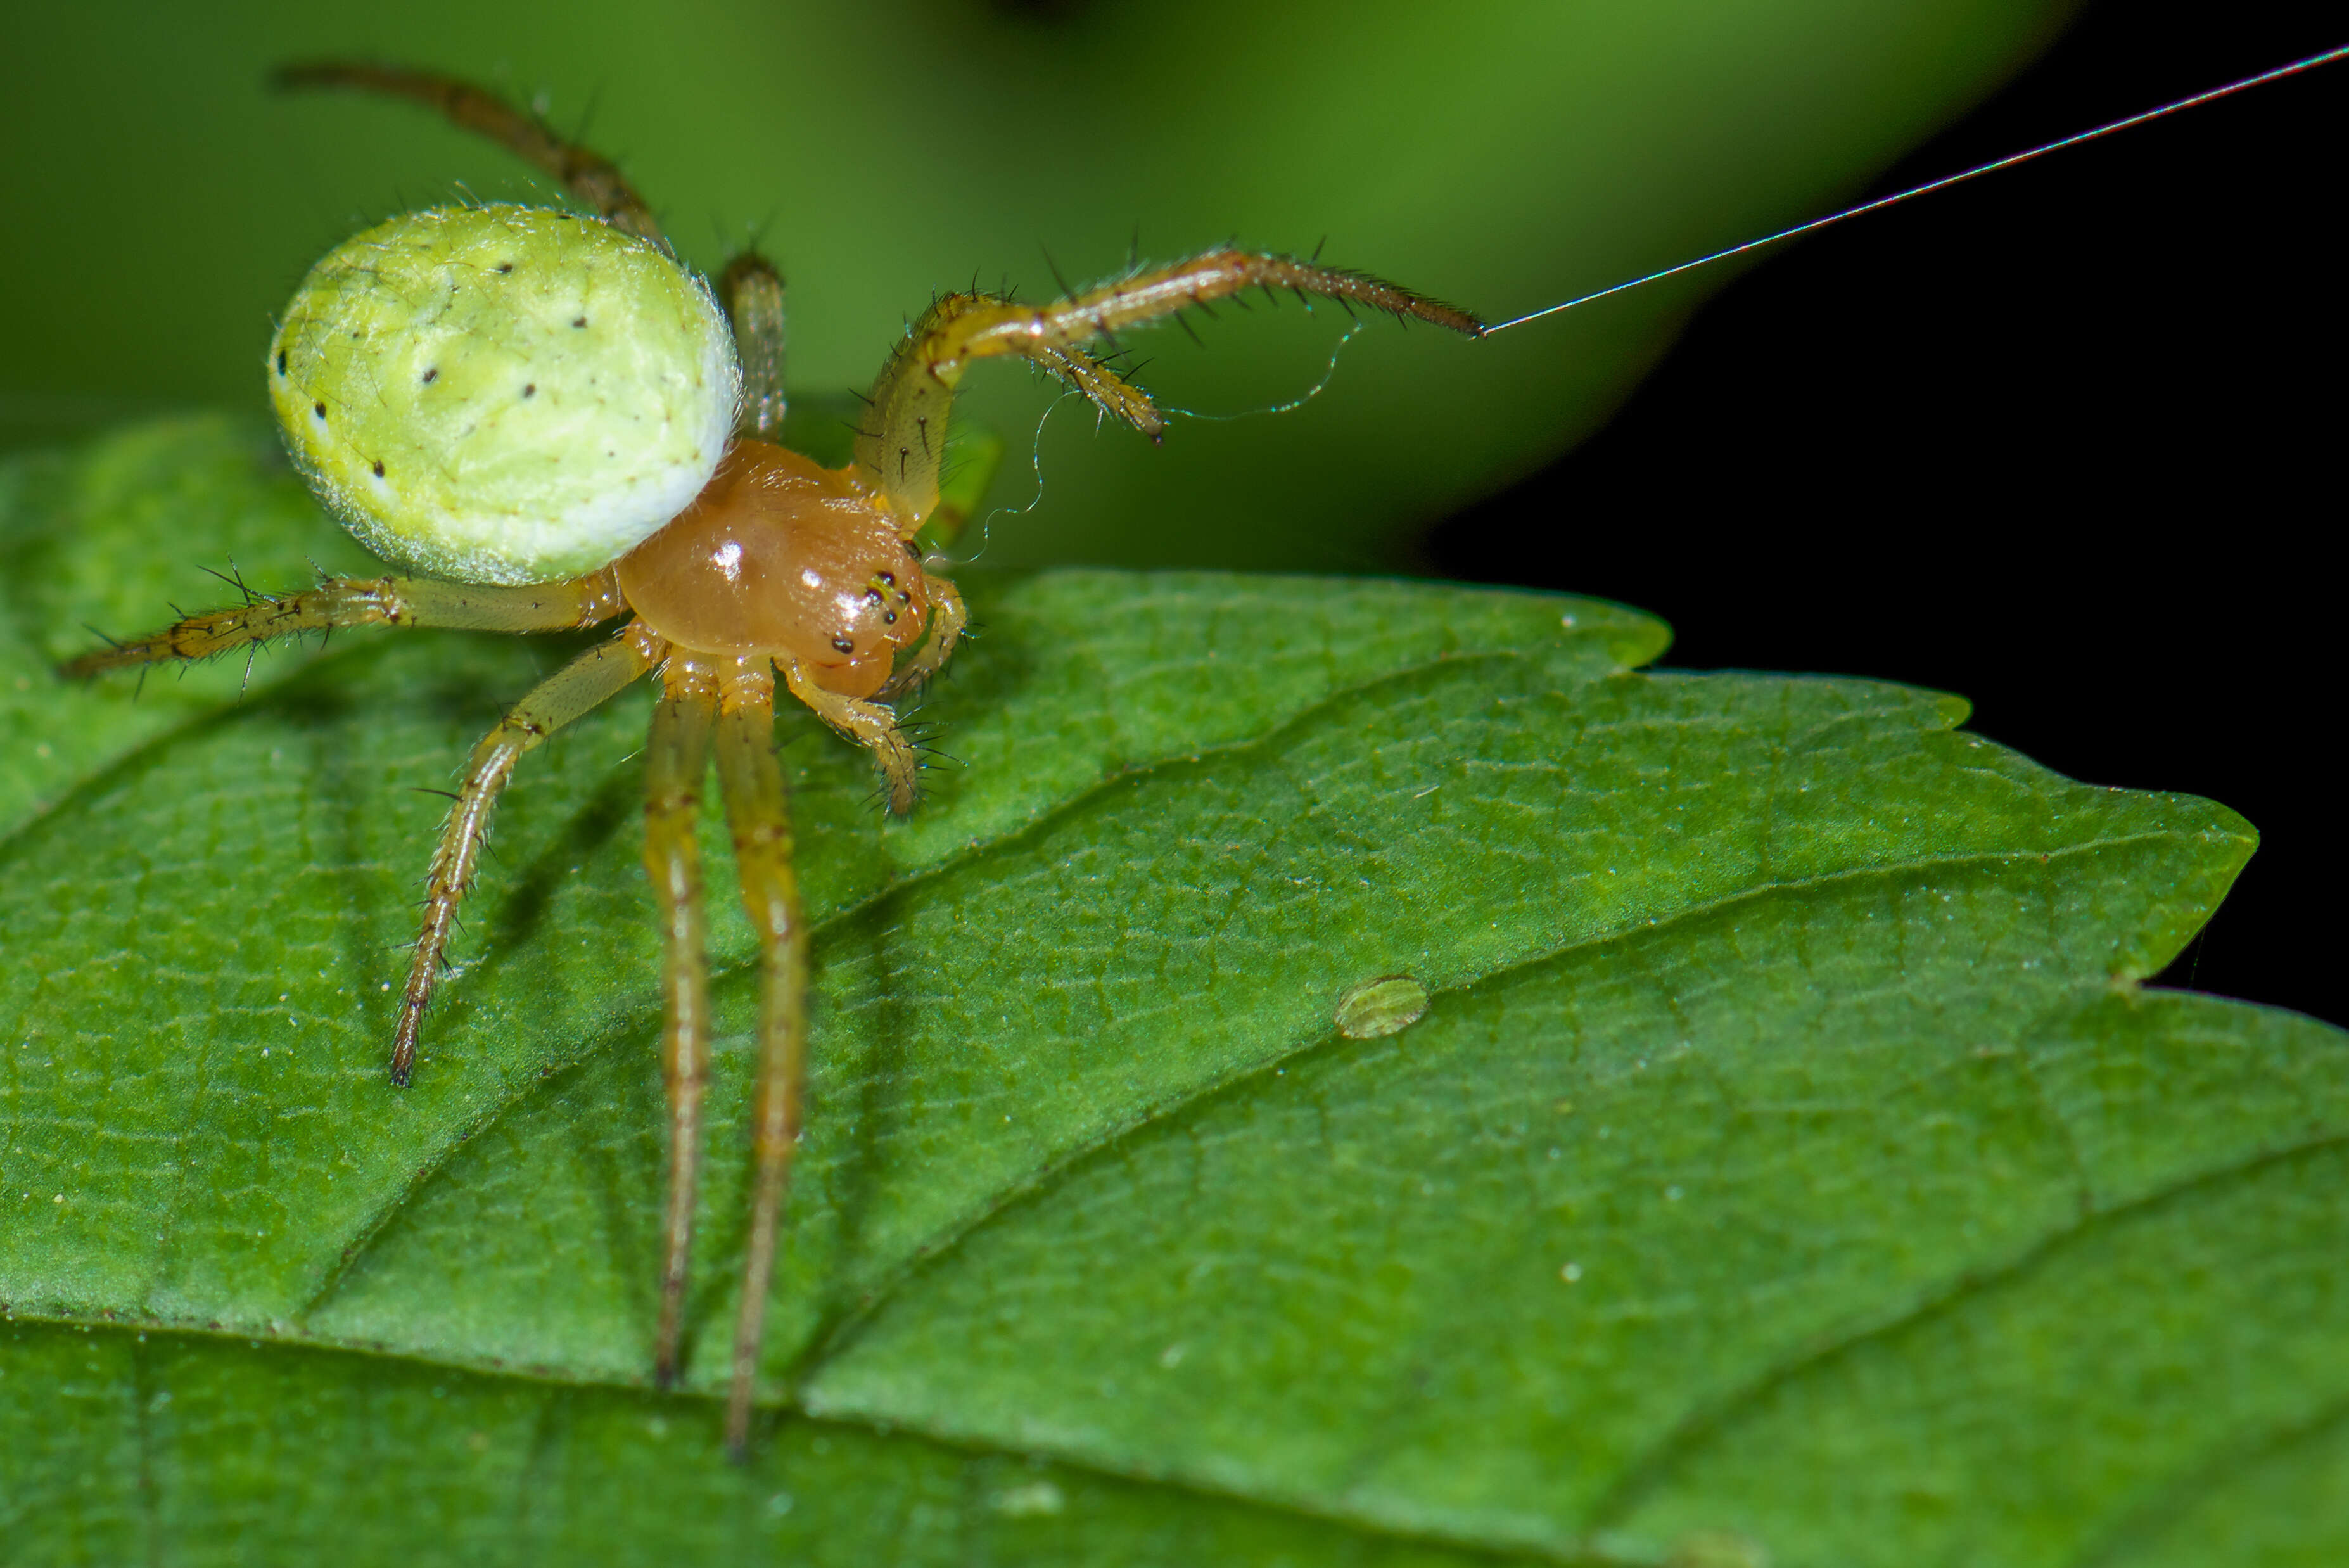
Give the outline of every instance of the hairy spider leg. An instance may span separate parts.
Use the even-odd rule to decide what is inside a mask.
[[[670,1115],[669,1158],[663,1229],[664,1251],[655,1370],[657,1385],[670,1387],[677,1378],[701,1150],[702,1107],[708,1081],[711,1034],[706,950],[705,891],[697,826],[719,691],[717,661],[677,651],[662,666],[663,693],[654,711],[647,750],[643,859],[664,936],[662,1066]]]
[[[1156,440],[1164,421],[1147,394],[1083,351],[1085,344],[1123,327],[1142,325],[1256,287],[1327,297],[1479,337],[1484,324],[1467,312],[1363,274],[1274,254],[1221,248],[1171,265],[1140,270],[1048,305],[1026,306],[1000,296],[975,293],[949,295],[936,301],[901,340],[873,388],[869,415],[854,446],[858,469],[897,514],[909,538],[939,504],[939,471],[953,395],[966,368],[975,359],[1007,355],[1021,356],[1060,378],[1101,408]]]
[[[521,756],[543,742],[549,734],[595,708],[657,664],[668,649],[665,641],[634,622],[611,639],[580,656],[527,693],[475,748],[429,867],[424,911],[408,981],[401,999],[390,1068],[391,1083],[404,1087],[411,1074],[423,1013],[436,985],[458,908],[471,885],[492,811]]]
[[[289,634],[369,625],[524,633],[572,629],[604,621],[627,609],[614,573],[608,569],[562,583],[513,587],[473,586],[421,578],[392,576],[370,579],[328,578],[312,588],[278,596],[247,590],[243,605],[184,618],[160,631],[86,653],[61,666],[61,675],[81,679],[112,669],[171,659],[198,659]]]
[[[539,117],[519,111],[492,93],[446,74],[369,63],[329,61],[283,67],[273,75],[273,84],[282,88],[343,88],[406,98],[438,110],[453,122],[498,142],[542,169],[615,227],[667,248],[667,242],[647,205],[613,162],[554,131]]]
[[[730,321],[743,377],[742,400],[735,434],[780,445],[787,408],[785,387],[786,325],[783,280],[771,262],[755,251],[743,251],[729,261],[718,282],[718,295]]]
[[[786,789],[773,739],[774,678],[768,659],[740,658],[721,668],[717,761],[744,905],[760,941],[761,964],[752,1131],[755,1176],[742,1288],[732,1352],[726,1435],[730,1450],[740,1459],[747,1450],[764,1324],[792,1159],[802,1125],[807,1034],[808,934],[799,898]]]

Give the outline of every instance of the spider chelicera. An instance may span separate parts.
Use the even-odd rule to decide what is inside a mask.
[[[666,941],[663,1052],[670,1142],[655,1380],[677,1378],[711,1040],[696,817],[713,754],[749,917],[761,943],[752,1217],[731,1360],[727,1439],[738,1455],[747,1443],[764,1316],[803,1096],[808,961],[783,780],[772,740],[776,679],[833,729],[871,750],[894,812],[914,805],[918,757],[890,704],[943,667],[968,623],[962,598],[913,543],[941,507],[941,462],[954,389],[971,361],[1017,354],[1154,440],[1164,421],[1148,395],[1084,349],[1092,340],[1254,287],[1320,296],[1478,335],[1475,317],[1365,275],[1231,247],[1128,275],[1040,306],[976,292],[942,296],[909,328],[875,380],[848,467],[830,471],[782,445],[783,284],[768,260],[746,251],[709,287],[676,261],[651,213],[614,165],[485,91],[437,73],[330,62],[285,70],[281,85],[362,88],[419,100],[532,160],[594,213],[498,205],[439,209],[396,217],[329,252],[298,289],[271,345],[266,371],[290,451],[322,500],[375,551],[428,575],[323,582],[200,616],[74,659],[67,675],[216,654],[288,633],[365,625],[532,633],[626,622],[523,697],[474,750],[429,865],[420,933],[398,1009],[389,1076],[402,1086],[495,801],[524,753],[648,672],[662,681],[647,748],[645,859]]]

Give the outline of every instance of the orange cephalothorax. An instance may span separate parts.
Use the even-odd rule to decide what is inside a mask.
[[[709,483],[688,509],[616,565],[628,602],[652,631],[681,647],[721,656],[763,654],[797,660],[824,690],[853,697],[869,697],[889,680],[895,656],[919,641],[929,619],[929,597],[919,562],[891,517],[850,472],[826,470],[795,452],[745,439],[733,444]]]

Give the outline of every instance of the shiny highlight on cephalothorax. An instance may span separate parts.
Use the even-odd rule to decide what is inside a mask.
[[[888,682],[895,659],[919,643],[929,624],[931,603],[921,560],[889,512],[850,471],[827,470],[787,449],[746,439],[736,443],[697,499],[668,525],[616,564],[618,583],[641,621],[680,648],[731,656],[757,655],[797,660],[823,690],[853,698],[868,698]]]

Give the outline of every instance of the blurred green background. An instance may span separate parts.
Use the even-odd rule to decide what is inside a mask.
[[[13,234],[0,252],[0,446],[44,442],[120,419],[196,405],[262,410],[259,361],[274,310],[316,254],[388,212],[465,197],[527,199],[545,190],[511,158],[403,104],[264,91],[272,64],[350,54],[456,70],[528,100],[624,162],[691,261],[709,270],[755,231],[791,280],[793,386],[824,392],[865,385],[904,322],[939,288],[1009,281],[1032,295],[1115,269],[1134,239],[1155,258],[1231,238],[1373,270],[1500,319],[1816,213],[1983,94],[2043,46],[2073,7],[2049,0],[1558,0],[1433,6],[1402,0],[1013,5],[959,0],[532,5],[254,1],[198,9],[108,3],[18,12],[0,69],[0,194]],[[1616,405],[1725,266],[1477,344],[1376,322],[1346,349],[1323,396],[1283,415],[1176,422],[1162,450],[1067,405],[1030,441],[1052,391],[1009,368],[974,377],[964,406],[1011,442],[984,548],[989,562],[1086,561],[1362,569],[1392,564],[1418,526],[1551,459]],[[1174,329],[1130,339],[1164,402],[1235,415],[1294,400],[1319,379],[1345,317],[1259,308],[1201,325],[1207,352]]]

